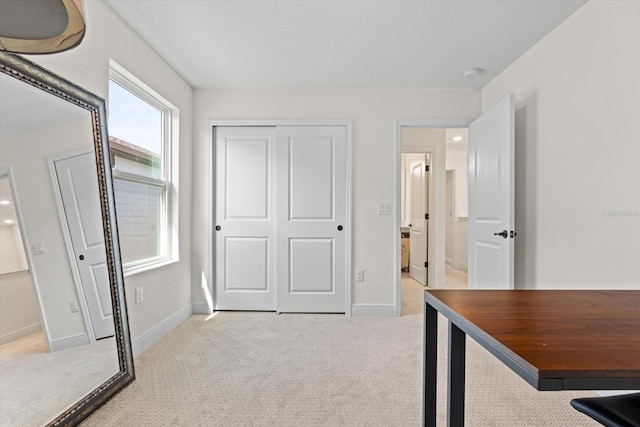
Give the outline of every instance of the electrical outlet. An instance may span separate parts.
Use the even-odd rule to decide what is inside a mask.
[[[135,290],[135,304],[141,304],[143,301],[143,287],[137,287]]]
[[[359,282],[363,282],[364,280],[364,269],[356,269],[355,272],[355,281]]]
[[[76,313],[79,312],[79,307],[78,302],[77,300],[73,300],[69,302],[69,303],[71,310],[72,313]]]

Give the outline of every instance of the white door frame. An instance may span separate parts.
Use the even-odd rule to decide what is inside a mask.
[[[86,333],[90,343],[96,342],[96,338],[90,316],[89,311],[75,254],[73,251],[73,245],[67,221],[55,166],[55,162],[73,157],[90,153],[94,155],[93,149],[81,148],[54,155],[47,158],[48,167],[55,201],[58,212],[58,217],[60,222],[60,226],[75,287],[80,310],[82,315]]]
[[[206,258],[208,280],[203,280],[201,285],[208,298],[207,304],[211,312],[215,306],[215,241],[213,237],[215,205],[216,198],[215,191],[215,176],[214,172],[215,160],[215,135],[214,128],[223,126],[227,127],[274,126],[345,126],[347,131],[346,168],[346,225],[347,229],[345,287],[346,291],[345,306],[345,315],[350,316],[352,309],[352,241],[353,234],[352,217],[352,120],[279,120],[275,119],[255,120],[208,120],[208,150],[209,150],[207,171],[210,200],[207,205],[206,220],[206,230],[207,246],[210,252]]]
[[[428,246],[428,282],[431,287],[442,288],[445,283],[445,231],[443,225],[446,218],[445,179],[446,143],[443,138],[441,143],[433,145],[405,146],[403,151],[402,140],[402,128],[466,128],[473,119],[469,118],[452,118],[396,118],[395,123],[395,141],[396,155],[394,167],[395,179],[394,242],[394,252],[395,290],[395,308],[397,316],[401,316],[401,257],[400,252],[401,200],[401,152],[431,153],[431,164],[430,191],[429,195],[430,217],[428,228],[429,241]]]
[[[11,166],[0,166],[0,177],[6,177],[8,180],[13,199],[17,220],[17,224],[21,235],[23,246],[31,283],[32,284],[37,304],[38,312],[45,341],[46,341],[48,352],[52,352],[53,350],[49,328],[40,291],[37,278],[37,272],[35,271],[33,257],[30,248],[30,242],[26,230],[23,216],[20,205],[19,196],[15,184],[15,180]]]

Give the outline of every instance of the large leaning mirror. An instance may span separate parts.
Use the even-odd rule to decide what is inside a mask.
[[[134,379],[134,372],[115,214],[104,100],[16,55],[0,52],[0,425],[76,425]]]

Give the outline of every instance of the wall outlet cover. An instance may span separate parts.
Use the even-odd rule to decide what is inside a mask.
[[[71,310],[72,313],[76,313],[79,312],[79,306],[77,301],[75,300],[73,300],[69,302]]]
[[[47,251],[45,251],[44,243],[42,242],[37,242],[32,244],[32,251],[33,255],[38,255],[43,254]]]

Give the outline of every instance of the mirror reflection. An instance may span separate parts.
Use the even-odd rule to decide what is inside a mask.
[[[118,353],[114,336],[114,325],[98,183],[91,113],[78,106],[0,73],[0,277],[0,418],[3,425],[42,425],[49,422],[119,371]]]

